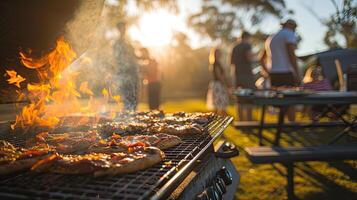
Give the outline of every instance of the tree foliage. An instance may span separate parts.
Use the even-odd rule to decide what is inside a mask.
[[[213,40],[218,40],[222,42],[231,42],[234,38],[234,34],[236,30],[243,30],[247,27],[257,27],[263,20],[267,16],[281,17],[284,13],[289,12],[286,8],[284,0],[221,0],[217,1],[209,0],[204,0],[205,4],[202,7],[201,11],[190,16],[188,23],[198,32],[209,37]]]
[[[334,5],[335,11],[330,17],[326,18],[321,18],[312,8],[305,6],[321,23],[327,27],[327,30],[324,37],[324,41],[327,46],[331,48],[345,47],[350,48],[357,48],[357,1],[353,0],[343,0],[342,7],[338,5],[335,0],[329,0]],[[345,44],[344,45],[338,42],[338,39],[341,35],[345,39]]]
[[[334,5],[336,10],[334,14],[332,15],[326,20],[324,22],[328,29],[325,35],[324,40],[326,44],[330,47],[337,47],[341,46],[337,41],[336,36],[337,38],[339,34],[343,36],[345,40],[345,46],[349,48],[357,48],[357,2],[352,0],[344,0],[341,8],[339,8],[334,0],[331,0]]]

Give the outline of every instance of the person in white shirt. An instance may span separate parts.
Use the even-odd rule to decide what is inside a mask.
[[[300,79],[295,52],[297,45],[297,37],[295,31],[297,27],[297,23],[293,19],[288,19],[282,23],[282,29],[277,33],[268,38],[265,43],[265,48],[262,55],[261,60],[261,65],[264,71],[269,75],[271,87],[275,88],[280,87],[292,87],[300,85]],[[289,121],[295,121],[295,112],[294,108],[289,108],[287,112]]]
[[[295,52],[297,45],[297,38],[295,32],[297,25],[295,21],[291,19],[289,19],[282,23],[282,29],[277,33],[268,38],[265,43],[265,48],[261,60],[261,64],[264,70],[269,74],[272,87],[291,86],[296,86],[300,83],[298,70]]]

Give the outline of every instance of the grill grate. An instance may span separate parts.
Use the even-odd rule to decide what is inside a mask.
[[[49,174],[40,174],[29,172],[19,174],[0,178],[0,197],[9,198],[24,199],[28,198],[35,199],[103,199],[147,199],[157,191],[184,166],[205,147],[210,144],[219,136],[232,120],[232,117],[218,117],[207,125],[205,134],[198,135],[191,135],[182,138],[183,143],[177,146],[164,151],[166,156],[164,163],[171,161],[171,165],[165,165],[161,163],[153,167],[134,173],[112,177],[101,177],[97,178],[87,175],[71,175]],[[16,144],[22,144],[21,140],[6,138],[7,140]]]

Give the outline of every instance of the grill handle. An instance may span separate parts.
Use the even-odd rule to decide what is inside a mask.
[[[235,157],[239,155],[239,151],[233,143],[229,142],[224,142],[224,144],[215,152],[215,156],[219,158],[227,159]]]

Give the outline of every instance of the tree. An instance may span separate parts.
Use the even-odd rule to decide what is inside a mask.
[[[222,0],[218,1],[206,0],[200,12],[192,15],[189,19],[188,22],[195,30],[202,34],[207,36],[213,40],[217,40],[221,42],[230,42],[234,40],[234,35],[235,31],[240,29],[243,30],[249,27],[255,27],[262,22],[263,18],[268,15],[276,17],[281,17],[282,14],[286,12],[291,12],[286,9],[284,0]],[[257,33],[262,31],[256,30]]]
[[[336,38],[340,33],[344,37],[345,41],[345,47],[352,48],[357,48],[357,1],[352,2],[352,0],[343,0],[343,5],[340,9],[336,4],[335,0],[331,0],[335,7],[336,11],[332,16],[323,23],[329,28],[325,35],[324,40],[327,45],[331,47],[338,46],[342,46],[337,42]]]
[[[325,19],[318,16],[315,11],[310,8],[306,6],[306,7],[322,24],[326,26],[328,30],[326,32],[324,37],[324,41],[327,46],[331,48],[343,47],[352,48],[357,48],[357,2],[352,0],[343,0],[342,6],[340,8],[335,0],[330,0],[333,5],[335,9],[335,13],[330,16],[329,18]],[[343,37],[345,41],[345,45],[338,42],[339,35]]]

